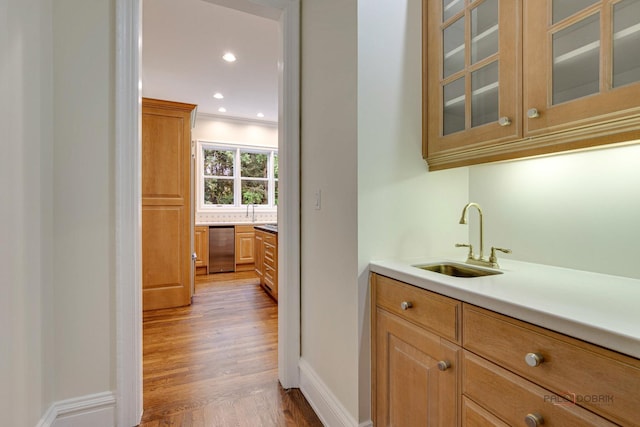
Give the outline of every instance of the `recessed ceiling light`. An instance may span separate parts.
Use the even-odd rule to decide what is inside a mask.
[[[226,108],[222,107],[221,106],[218,110],[219,112],[224,113],[227,111]]]
[[[223,59],[228,62],[232,62],[236,61],[236,58],[234,54],[230,52],[228,52],[223,55]]]
[[[225,97],[220,93],[218,92],[213,95],[213,97],[216,99],[222,99]]]
[[[262,113],[257,113],[257,117],[262,118],[264,117],[264,114]]]

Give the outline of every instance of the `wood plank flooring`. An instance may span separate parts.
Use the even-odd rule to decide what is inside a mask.
[[[220,427],[323,426],[298,388],[284,391],[277,380],[277,305],[259,286],[258,280],[253,272],[198,276],[193,304],[188,307],[148,311],[143,313],[143,387],[144,413],[140,427],[178,426],[191,427]]]

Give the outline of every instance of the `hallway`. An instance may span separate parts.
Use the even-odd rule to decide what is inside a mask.
[[[144,391],[144,412],[140,427],[181,426],[205,427],[244,426],[321,426],[321,423],[298,389],[286,391],[281,388],[277,378],[277,304],[258,286],[258,280],[253,272],[197,276],[196,291],[191,307],[148,311],[143,313]]]

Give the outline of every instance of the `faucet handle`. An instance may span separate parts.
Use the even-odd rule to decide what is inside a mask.
[[[474,257],[472,245],[470,244],[455,243],[455,247],[469,247],[468,258],[471,259]]]
[[[497,262],[496,251],[498,251],[509,254],[513,252],[512,251],[511,249],[500,248],[496,247],[491,247],[491,252],[489,260],[491,263],[495,263],[497,266]]]

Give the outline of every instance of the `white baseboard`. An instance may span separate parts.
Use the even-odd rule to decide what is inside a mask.
[[[49,408],[35,427],[115,427],[115,413],[116,399],[114,393],[109,392],[100,393],[54,402]]]
[[[346,409],[316,373],[310,365],[301,357],[299,361],[300,377],[300,388],[303,394],[322,422],[324,426],[331,427],[371,427],[373,424],[369,421],[358,424],[356,420]]]

